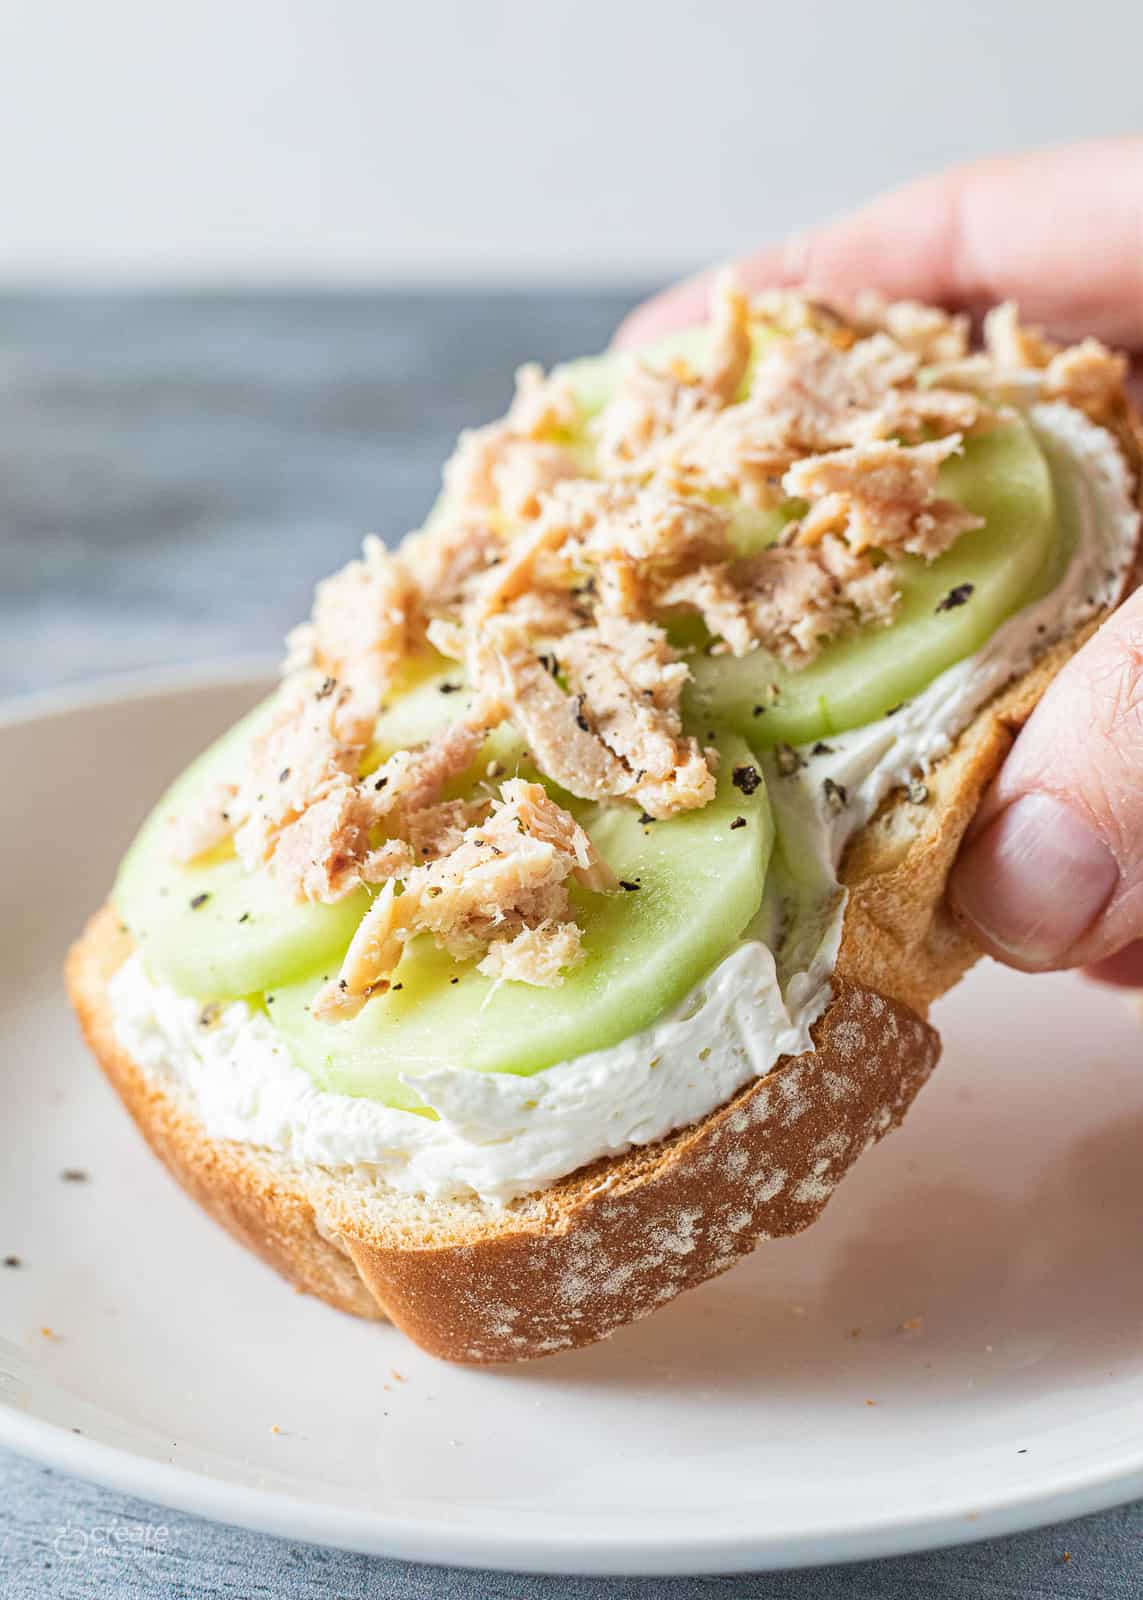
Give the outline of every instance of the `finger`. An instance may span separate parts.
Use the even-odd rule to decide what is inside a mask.
[[[1115,954],[1086,968],[1086,976],[1105,984],[1134,989],[1143,989],[1143,940],[1136,940]]]
[[[986,799],[950,881],[950,901],[984,947],[1013,966],[1039,970],[1103,962],[1143,935],[1143,590],[1123,604],[1053,682],[1022,733]]]
[[[882,197],[855,214],[781,246],[766,249],[735,264],[741,283],[748,289],[805,283],[817,291],[842,297],[873,286],[892,298],[916,298],[973,310],[1005,299],[1017,299],[1026,318],[1069,340],[1090,332],[1115,345],[1143,349],[1143,137],[1098,141],[1061,150],[995,158],[928,177]],[[623,322],[615,342],[628,347],[703,317],[710,273],[652,299]]]

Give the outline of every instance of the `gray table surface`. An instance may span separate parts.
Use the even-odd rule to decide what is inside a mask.
[[[459,428],[502,410],[514,365],[528,358],[550,361],[602,347],[630,297],[605,294],[416,295],[0,298],[0,696],[71,683],[126,669],[277,649],[286,627],[306,612],[313,579],[350,556],[365,530],[393,538],[416,525],[435,492],[441,462]],[[434,1595],[453,1597],[697,1597],[717,1594],[850,1600],[878,1597],[1133,1597],[1143,1595],[1143,1504],[1035,1533],[927,1555],[799,1573],[691,1580],[582,1580],[467,1573],[354,1556],[215,1526],[75,1481],[0,1451],[0,1595],[6,1597],[279,1597]],[[120,1524],[158,1524],[168,1531],[160,1554],[121,1542],[109,1555],[76,1558],[73,1548]]]

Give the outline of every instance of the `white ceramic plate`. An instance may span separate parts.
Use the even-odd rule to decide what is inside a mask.
[[[358,1323],[295,1294],[206,1220],[152,1160],[82,1048],[63,999],[59,969],[67,944],[106,892],[117,856],[164,781],[256,697],[250,672],[25,704],[0,724],[0,873],[4,906],[0,998],[0,1252],[23,1262],[0,1270],[0,1440],[57,1467],[178,1508],[296,1538],[445,1563],[584,1573],[722,1572],[898,1552],[1014,1530],[1143,1494],[1143,1033],[1128,1002],[1070,978],[1028,980],[983,968],[940,1009],[947,1057],[904,1128],[869,1155],[806,1236],[763,1247],[750,1262],[599,1347],[513,1370],[453,1370],[420,1354],[391,1329]],[[91,1174],[84,1184],[60,1178],[71,1167]]]

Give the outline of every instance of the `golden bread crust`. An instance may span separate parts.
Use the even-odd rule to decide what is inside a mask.
[[[386,1316],[425,1349],[448,1360],[480,1363],[519,1360],[593,1342],[733,1264],[763,1239],[799,1232],[818,1216],[834,1188],[863,1150],[899,1123],[940,1054],[937,1033],[903,1006],[852,984],[837,983],[833,1001],[814,1030],[815,1051],[784,1060],[710,1116],[651,1147],[596,1163],[522,1203],[496,1211],[476,1206],[443,1208],[440,1226],[410,1241],[407,1229],[379,1226],[356,1188],[249,1146],[209,1138],[185,1096],[135,1063],[114,1037],[106,982],[132,948],[113,912],[107,907],[94,918],[67,963],[69,991],[90,1047],[152,1148],[181,1184],[221,1225],[301,1289],[360,1316]]]
[[[341,1248],[321,1235],[300,1174],[279,1158],[250,1146],[208,1138],[191,1099],[174,1085],[146,1073],[119,1044],[113,1029],[107,994],[108,980],[132,951],[133,943],[109,905],[95,915],[69,955],[66,971],[68,990],[89,1047],[150,1147],[190,1195],[235,1238],[290,1280],[298,1289],[360,1316],[376,1318],[382,1315]]]

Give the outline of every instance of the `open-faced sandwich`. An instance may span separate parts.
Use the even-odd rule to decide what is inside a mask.
[[[996,308],[974,354],[963,318],[867,296],[843,311],[788,292],[752,301],[722,282],[709,323],[631,359],[605,355],[544,374],[525,367],[506,419],[462,436],[428,525],[390,552],[380,542],[318,588],[312,620],[293,634],[282,687],[189,768],[148,820],[69,963],[70,991],[94,1052],[156,1153],[213,1217],[301,1288],[357,1315],[390,1319],[427,1350],[459,1362],[515,1361],[594,1341],[814,1219],[859,1153],[899,1122],[938,1058],[926,1009],[976,958],[942,901],[947,872],[979,798],[1046,683],[1130,587],[1139,536],[1140,453],[1120,358],[1093,340],[1061,350]]]

